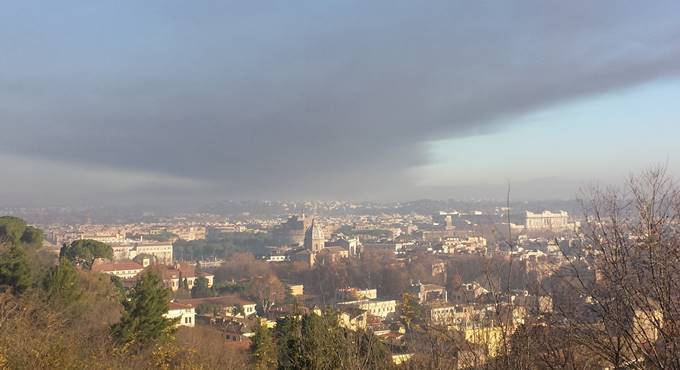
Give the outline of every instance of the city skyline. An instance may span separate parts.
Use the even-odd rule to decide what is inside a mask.
[[[680,94],[680,24],[675,18],[679,7],[671,1],[651,4],[577,1],[565,3],[527,2],[508,4],[429,2],[427,7],[409,2],[299,2],[293,7],[280,3],[238,5],[212,1],[188,6],[181,2],[119,2],[109,5],[66,1],[53,4],[29,1],[6,5],[0,17],[0,43],[6,52],[0,62],[0,163],[4,170],[0,204],[52,205],[205,203],[215,199],[336,199],[379,200],[503,198],[509,182],[514,200],[575,198],[579,188],[594,182],[620,184],[630,172],[663,163],[673,172],[680,170],[680,149],[673,140],[680,134],[680,109],[675,101]]]

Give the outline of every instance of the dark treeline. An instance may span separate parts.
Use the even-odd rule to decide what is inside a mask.
[[[199,240],[191,241],[177,240],[173,245],[173,253],[176,260],[191,261],[217,259],[223,259],[236,252],[245,251],[258,255],[262,255],[267,253],[266,247],[285,244],[288,240],[282,240],[269,233],[244,233],[235,232],[231,233],[222,233],[218,238],[207,240]]]

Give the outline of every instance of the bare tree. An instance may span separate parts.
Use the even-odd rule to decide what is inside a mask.
[[[584,201],[583,252],[576,256],[570,256],[568,265],[571,278],[566,280],[568,287],[575,290],[582,299],[578,309],[558,309],[564,320],[573,328],[577,342],[600,356],[615,368],[662,369],[680,369],[680,338],[676,322],[679,316],[680,302],[680,191],[662,166],[631,177],[623,190],[607,189],[593,189]]]

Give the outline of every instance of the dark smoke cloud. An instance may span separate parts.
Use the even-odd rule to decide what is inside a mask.
[[[28,158],[190,179],[204,186],[176,192],[185,197],[209,194],[235,198],[318,197],[322,198],[409,197],[414,184],[404,171],[426,162],[425,144],[428,140],[471,135],[503,128],[503,119],[599,93],[625,88],[680,72],[680,9],[675,2],[567,1],[478,2],[379,2],[299,3],[297,7],[281,5],[236,7],[217,2],[165,2],[121,3],[116,9],[65,2],[52,9],[18,5],[1,17],[0,38],[4,57],[0,61],[0,153]]]

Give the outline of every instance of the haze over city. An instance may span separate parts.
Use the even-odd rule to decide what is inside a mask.
[[[295,2],[147,1],[86,2],[66,0],[56,2],[20,1],[3,4],[0,20],[0,165],[3,169],[0,205],[59,205],[182,204],[220,199],[339,199],[378,200],[503,198],[509,181],[516,199],[573,199],[581,185],[597,182],[618,184],[631,172],[659,162],[678,172],[679,149],[680,87],[680,6],[674,1],[637,2],[619,1],[426,2],[392,1]]]
[[[548,0],[465,1],[337,0],[264,1],[186,0],[51,1],[19,0],[0,5],[0,369],[379,370],[653,370],[680,369],[680,1]]]

